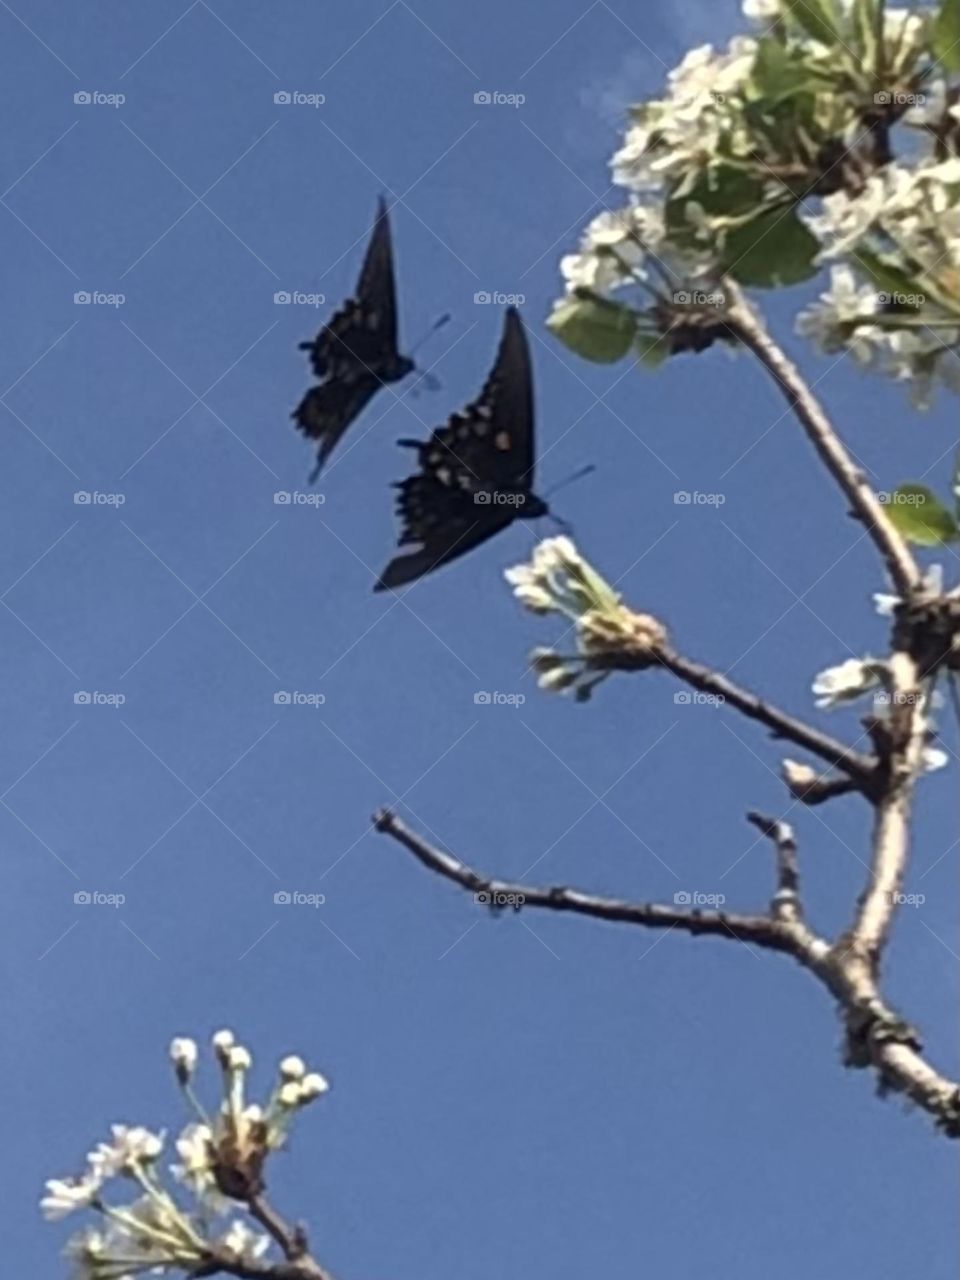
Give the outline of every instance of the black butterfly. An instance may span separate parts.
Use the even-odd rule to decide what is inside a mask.
[[[312,341],[300,343],[299,349],[309,351],[312,370],[321,383],[308,392],[292,415],[299,430],[308,437],[319,441],[316,466],[309,480],[314,482],[339,439],[381,387],[400,380],[415,369],[414,361],[398,352],[396,302],[391,233],[386,203],[382,195],[354,297],[349,298]]]
[[[393,588],[411,582],[482,543],[519,518],[535,518],[550,514],[546,503],[532,492],[534,469],[534,435],[533,390],[529,350],[523,324],[515,307],[506,311],[503,332],[495,362],[478,399],[453,416],[425,442],[403,440],[398,443],[418,450],[421,471],[396,485],[400,492],[397,505],[403,526],[398,545],[421,544],[420,549],[390,561],[374,590]]]

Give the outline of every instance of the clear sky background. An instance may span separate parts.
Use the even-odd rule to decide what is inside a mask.
[[[742,30],[736,4],[551,0],[300,2],[0,2],[5,339],[0,357],[4,443],[0,548],[2,937],[8,1272],[56,1278],[64,1229],[43,1226],[35,1206],[45,1177],[72,1171],[112,1120],[176,1127],[181,1117],[164,1058],[169,1037],[232,1026],[254,1051],[264,1087],[279,1054],[298,1050],[334,1082],[275,1169],[275,1198],[311,1223],[318,1256],[342,1280],[697,1277],[955,1276],[955,1154],[927,1123],[839,1064],[840,1024],[820,988],[788,961],[731,944],[527,914],[492,919],[368,826],[382,803],[488,872],[668,902],[680,890],[725,894],[730,908],[761,908],[771,893],[770,852],[743,819],[748,808],[785,812],[777,745],[727,711],[677,704],[667,676],[611,680],[586,708],[536,692],[524,655],[557,631],[515,607],[501,572],[528,555],[538,531],[522,524],[398,598],[370,592],[396,538],[390,485],[412,461],[393,440],[425,433],[480,387],[502,320],[475,292],[523,293],[536,366],[541,490],[589,461],[598,471],[556,499],[583,549],[635,603],[665,617],[680,648],[806,715],[815,671],[885,643],[869,594],[885,586],[875,557],[759,369],[719,352],[673,360],[657,373],[585,365],[543,331],[562,254],[591,214],[619,200],[606,171],[627,102],[656,91],[688,47]],[[378,398],[322,478],[323,506],[275,505],[274,492],[305,490],[311,455],[287,418],[310,381],[297,346],[351,289],[379,191],[392,198],[404,336],[411,341],[446,309],[455,317],[426,349],[443,389]],[[888,987],[943,1069],[955,1071],[957,769],[924,780],[909,891],[926,896],[896,924]],[[919,417],[898,390],[807,352],[791,335],[791,314],[812,289],[771,300],[771,317],[880,489],[922,475],[945,491],[956,434],[956,403]],[[854,799],[792,813],[813,922],[840,929],[863,877],[868,813]],[[326,293],[327,308],[273,304],[278,290]],[[323,907],[274,905],[276,891],[325,894]],[[857,736],[857,712],[814,714],[838,733]],[[722,508],[674,504],[679,490],[723,494]],[[522,107],[474,105],[481,90],[526,95]],[[323,706],[274,704],[278,690],[323,694]],[[326,95],[323,107],[274,104],[280,91]],[[74,904],[80,891],[126,895],[122,907]],[[82,290],[126,295],[122,306],[73,304]],[[73,104],[79,91],[126,95],[122,106]],[[477,691],[524,695],[523,706],[474,704]],[[75,491],[123,495],[124,505],[74,504]],[[76,692],[124,695],[123,706],[74,703]]]

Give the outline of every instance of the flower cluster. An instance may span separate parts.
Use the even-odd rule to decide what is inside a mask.
[[[557,301],[549,326],[571,349],[591,360],[613,361],[633,351],[648,362],[736,336],[723,323],[726,275],[743,285],[780,286],[813,278],[825,262],[835,263],[830,289],[799,319],[799,330],[829,354],[850,350],[861,364],[908,384],[916,404],[926,406],[937,383],[960,393],[960,108],[945,72],[932,14],[880,6],[873,18],[862,0],[837,0],[829,5],[798,5],[779,0],[744,0],[744,14],[758,29],[718,50],[708,44],[692,50],[668,76],[665,95],[634,107],[623,141],[611,160],[613,181],[630,193],[627,207],[600,212],[587,226],[577,251],[561,258],[566,295]]]
[[[578,701],[588,700],[596,686],[616,668],[637,670],[654,664],[667,642],[667,631],[656,618],[628,610],[612,587],[586,562],[568,537],[557,537],[541,541],[534,551],[531,562],[507,570],[505,576],[519,602],[536,615],[558,614],[570,621],[575,636],[576,652],[565,656],[550,648],[536,648],[530,656],[531,665],[538,674],[540,688],[557,692],[573,691]]]
[[[831,270],[831,288],[798,319],[798,330],[830,354],[847,349],[858,362],[909,384],[912,400],[919,408],[928,406],[936,381],[960,393],[960,157],[909,168],[895,164],[872,176],[858,193],[840,191],[824,199],[821,212],[807,221],[823,243],[822,259],[848,258],[848,262]],[[949,108],[960,126],[960,106]],[[885,288],[877,285],[886,271],[890,282]]]
[[[271,1240],[238,1216],[219,1230],[211,1229],[211,1221],[240,1207],[248,1208],[263,1191],[263,1167],[269,1154],[282,1145],[295,1112],[328,1090],[326,1080],[293,1055],[281,1061],[274,1087],[265,1106],[247,1103],[244,1090],[252,1055],[227,1031],[220,1031],[211,1042],[222,1080],[222,1102],[212,1118],[203,1108],[192,1087],[199,1053],[195,1041],[177,1037],[169,1048],[175,1076],[196,1119],[185,1127],[174,1143],[181,1162],[169,1167],[175,1182],[193,1194],[195,1205],[186,1208],[164,1181],[160,1163],[166,1135],[120,1124],[112,1125],[110,1142],[100,1142],[88,1155],[85,1169],[78,1177],[48,1180],[40,1208],[48,1221],[55,1221],[84,1208],[101,1215],[98,1225],[85,1228],[71,1239],[66,1250],[83,1280],[123,1280],[147,1272],[218,1270],[259,1259],[270,1248]],[[106,1198],[111,1184],[132,1183],[134,1199],[118,1204]]]

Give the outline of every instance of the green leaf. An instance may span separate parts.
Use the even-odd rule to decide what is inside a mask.
[[[547,326],[568,348],[586,359],[599,363],[613,363],[626,356],[635,338],[637,323],[636,315],[631,309],[621,304],[590,297],[574,296],[560,303],[548,319]]]
[[[960,533],[956,520],[929,487],[916,483],[900,485],[888,498],[885,509],[889,518],[905,538],[919,545],[934,546],[958,540]]]
[[[784,7],[799,26],[815,39],[828,46],[834,46],[842,43],[841,30],[841,15],[835,0],[784,0]]]
[[[742,284],[760,287],[777,287],[799,283],[816,275],[815,258],[821,247],[820,242],[801,221],[794,209],[786,210],[781,204],[764,210],[748,222],[728,233],[725,240],[724,251],[727,272]]]
[[[941,0],[941,7],[934,20],[932,46],[935,57],[948,72],[960,72],[960,0]]]
[[[814,71],[803,56],[794,49],[788,49],[777,39],[769,37],[759,39],[757,53],[752,73],[752,83],[760,98],[754,103],[762,112],[799,93],[815,93],[822,84],[822,71]]]
[[[681,184],[665,204],[665,221],[670,242],[679,247],[704,248],[698,228],[687,219],[687,207],[691,202],[700,205],[708,217],[737,217],[753,212],[761,203],[763,187],[758,179],[735,168],[721,163],[701,173],[692,184]]]

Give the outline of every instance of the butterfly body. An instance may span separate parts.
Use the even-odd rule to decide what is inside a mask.
[[[298,348],[309,352],[310,365],[320,384],[310,389],[292,415],[299,431],[317,442],[317,466],[310,480],[314,480],[339,440],[381,387],[400,381],[416,368],[413,360],[398,350],[395,284],[390,226],[386,204],[382,197],[354,297],[350,298],[312,340],[300,343]]]
[[[374,589],[378,591],[406,584],[469,551],[519,519],[531,519],[550,514],[547,504],[533,492],[534,450],[533,388],[527,339],[517,310],[509,307],[495,362],[479,397],[432,434],[428,441],[399,441],[417,452],[420,471],[398,483],[398,513],[403,524],[398,546],[419,545],[419,550],[392,559]]]

